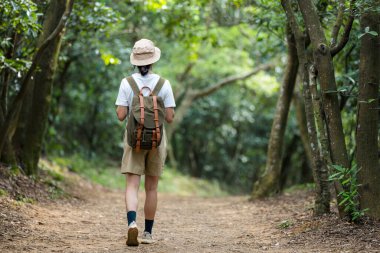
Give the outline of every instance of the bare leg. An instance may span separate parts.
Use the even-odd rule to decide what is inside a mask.
[[[127,173],[126,176],[126,190],[125,195],[126,207],[128,223],[128,235],[126,243],[129,246],[138,246],[139,242],[137,238],[138,236],[138,229],[135,222],[138,203],[138,192],[140,181],[140,175],[130,174],[132,173]]]
[[[145,186],[146,196],[144,208],[145,219],[150,220],[154,220],[155,215],[157,206],[157,190],[159,178],[158,176],[147,176],[146,174],[145,179]]]
[[[140,175],[130,174],[132,173],[127,173],[126,176],[126,188],[125,197],[126,207],[126,211],[137,211],[138,201],[138,193],[140,182]]]

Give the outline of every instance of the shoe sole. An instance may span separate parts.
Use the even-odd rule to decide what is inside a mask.
[[[141,239],[141,244],[152,244],[156,242],[153,240],[147,240]]]
[[[132,228],[128,229],[128,238],[126,244],[129,246],[138,246],[139,244],[138,239],[137,241],[138,233],[138,229],[136,228]]]

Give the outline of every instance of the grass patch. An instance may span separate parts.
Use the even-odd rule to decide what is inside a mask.
[[[58,199],[70,197],[70,195],[62,189],[58,187],[54,186],[55,187],[49,187],[49,194],[50,198],[54,200],[54,199]]]
[[[27,197],[23,195],[20,194],[16,196],[15,200],[19,202],[24,203],[34,204],[36,202],[33,198]]]
[[[0,197],[7,197],[9,195],[8,191],[4,190],[5,189],[0,189]]]
[[[200,179],[188,176],[169,168],[165,168],[158,186],[160,192],[174,193],[178,195],[185,196],[189,196],[193,195],[206,197],[213,196],[224,196],[228,195],[227,192],[223,191],[217,181],[209,181],[204,179]]]
[[[53,157],[51,158],[57,165],[65,167],[69,170],[78,174],[94,182],[107,187],[116,189],[120,189],[124,188],[125,182],[124,177],[120,174],[119,170],[116,165],[111,162],[100,159],[93,159],[89,160],[77,155],[69,157]]]
[[[118,189],[125,189],[125,176],[121,174],[118,162],[109,161],[99,158],[88,160],[76,155],[69,157],[49,157],[59,167],[65,167],[74,172],[94,182],[109,188]],[[186,196],[196,195],[197,196],[223,196],[228,195],[227,192],[223,191],[217,182],[194,178],[183,174],[170,168],[166,167],[165,168],[160,180],[158,188],[159,192],[172,193],[177,195]],[[140,190],[144,190],[144,178],[142,177]],[[59,174],[59,170],[55,172]]]
[[[9,171],[12,176],[19,176],[21,173],[21,171],[19,167],[17,166],[12,166]]]
[[[281,222],[281,223],[277,225],[277,228],[282,229],[287,229],[291,228],[294,224],[294,222],[290,220],[284,220],[282,221]]]
[[[315,188],[315,184],[313,183],[308,183],[304,184],[300,184],[294,185],[290,187],[285,189],[284,192],[287,193],[293,193],[297,191],[307,191],[314,190]]]

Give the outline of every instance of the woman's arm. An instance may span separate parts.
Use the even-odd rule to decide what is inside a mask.
[[[117,116],[120,121],[122,121],[127,117],[128,113],[128,107],[126,106],[117,106],[116,111]]]
[[[166,108],[166,114],[165,119],[167,123],[172,123],[173,120],[175,115],[174,108],[172,107],[168,107],[170,108]]]

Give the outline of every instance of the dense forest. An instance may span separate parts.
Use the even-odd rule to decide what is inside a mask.
[[[3,0],[0,4],[0,154],[2,166],[9,168],[18,168],[27,175],[38,175],[40,157],[52,157],[79,156],[89,160],[100,159],[119,161],[122,155],[124,122],[118,122],[114,105],[121,80],[135,71],[129,60],[132,45],[140,38],[150,38],[162,50],[162,57],[153,70],[169,80],[173,88],[177,106],[174,122],[166,126],[169,143],[167,166],[192,176],[217,181],[232,193],[249,193],[252,200],[276,195],[291,185],[313,183],[315,187],[314,213],[318,215],[330,212],[331,199],[336,196],[340,216],[355,220],[365,215],[380,219],[379,111],[380,55],[380,0],[284,0],[280,1],[258,0],[183,0],[111,1],[58,0],[44,1],[20,0]]]

